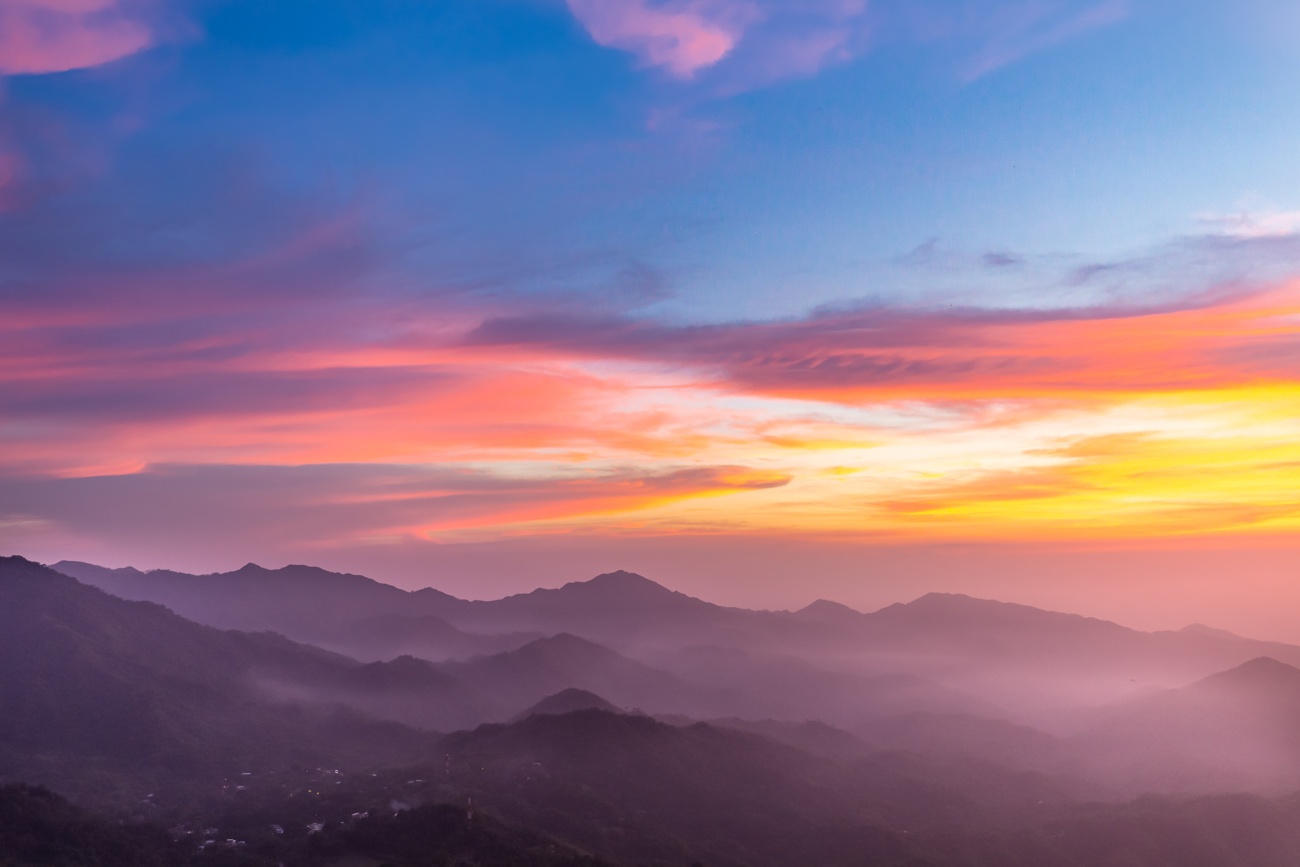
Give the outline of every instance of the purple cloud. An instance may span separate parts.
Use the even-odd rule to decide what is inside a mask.
[[[813,74],[828,64],[852,58],[865,29],[866,0],[666,0],[567,0],[569,9],[598,44],[632,53],[643,66],[661,69],[671,77],[685,82],[710,73],[710,87],[723,92],[741,91],[786,78]]]
[[[154,45],[159,39],[158,27],[151,20],[144,5],[126,0],[5,0],[0,6],[0,75],[56,73],[99,66],[133,55]]]
[[[306,547],[390,533],[418,535],[426,529],[561,517],[573,513],[608,513],[665,498],[781,486],[789,479],[733,466],[700,466],[646,470],[627,468],[524,478],[456,466],[425,467],[373,464],[319,464],[305,466],[157,465],[136,473],[72,478],[15,474],[0,476],[0,528],[24,522],[51,525],[84,537],[148,542],[166,548],[179,540],[205,549],[221,539],[238,538],[252,544],[290,540]]]
[[[699,82],[715,96],[741,92],[786,79],[813,75],[829,65],[849,61],[881,42],[942,44],[961,56],[959,77],[967,82],[1096,29],[1114,24],[1128,17],[1130,0],[880,0],[871,5],[861,0],[566,0],[569,10],[598,44],[633,54],[642,66],[661,70],[679,82]]]

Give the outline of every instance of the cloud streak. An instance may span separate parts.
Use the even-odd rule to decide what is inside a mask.
[[[1030,56],[1071,40],[1089,32],[1116,24],[1126,19],[1130,13],[1129,0],[1104,0],[1080,8],[1040,2],[1014,3],[993,12],[994,30],[987,42],[964,66],[960,77],[969,82]]]
[[[564,317],[520,317],[487,321],[468,337],[472,346],[521,347],[694,366],[741,390],[789,397],[848,402],[864,400],[949,400],[1021,397],[1042,398],[1196,389],[1291,381],[1300,373],[1284,341],[1277,350],[1269,349],[1290,334],[1300,302],[1292,285],[1275,291],[1235,298],[1194,300],[1184,306],[1136,307],[1125,305],[1053,310],[906,309],[878,308],[822,312],[801,321],[685,327],[628,319]]]
[[[1041,52],[1125,20],[1130,14],[1129,0],[941,0],[918,2],[914,0],[798,0],[566,0],[569,10],[597,44],[632,54],[643,68],[657,69],[681,83],[700,82],[713,96],[727,96],[787,79],[811,76],[832,65],[853,60],[879,44],[938,45],[957,57],[958,79],[967,83]]]
[[[389,541],[470,538],[476,529],[542,524],[557,517],[609,516],[720,493],[763,490],[783,486],[788,478],[737,466],[666,468],[650,471],[622,468],[582,472],[555,470],[511,475],[469,467],[366,464],[287,467],[224,465],[162,465],[127,474],[67,478],[0,476],[1,525],[40,524],[75,534],[124,537],[158,545],[168,539],[228,535],[256,544],[284,539],[305,547]]]

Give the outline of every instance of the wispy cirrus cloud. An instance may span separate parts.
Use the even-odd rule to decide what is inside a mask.
[[[1071,40],[1091,31],[1117,24],[1130,15],[1130,0],[1106,0],[1085,4],[1031,0],[1001,4],[987,10],[988,35],[983,46],[963,64],[960,77],[969,82],[1030,56]]]
[[[1254,382],[1290,382],[1300,371],[1284,344],[1280,350],[1265,350],[1293,331],[1300,304],[1294,284],[1274,291],[1229,297],[1203,297],[1155,307],[1121,305],[1039,310],[942,309],[918,310],[878,307],[824,311],[798,321],[678,327],[635,319],[564,317],[518,317],[487,321],[468,337],[471,344],[506,347],[540,346],[555,351],[686,365],[716,379],[721,386],[782,396],[853,403],[864,400],[953,400],[1024,397],[1033,399],[1245,385]]]
[[[207,539],[215,533],[257,542],[287,540],[302,546],[328,546],[386,539],[430,539],[445,534],[471,534],[479,528],[543,523],[555,518],[614,515],[721,493],[782,487],[789,479],[779,474],[735,466],[663,467],[650,470],[617,467],[580,471],[558,467],[534,467],[530,473],[508,473],[469,466],[418,466],[369,463],[296,466],[218,465],[157,465],[131,473],[60,478],[37,475],[0,475],[0,524],[25,522],[57,525],[72,533],[111,535],[157,544],[176,536]]]
[[[1127,19],[1131,0],[875,0],[726,0],[566,0],[570,11],[598,44],[633,54],[643,67],[659,69],[680,82],[700,82],[714,96],[725,96],[787,79],[814,75],[826,67],[852,60],[880,43],[940,45],[954,58],[958,78],[967,83],[1028,57]]]
[[[1206,213],[1198,217],[1200,224],[1208,230],[1226,237],[1242,239],[1275,238],[1286,238],[1300,233],[1300,210],[1287,210],[1266,204],[1259,206],[1245,206],[1234,212],[1226,213]]]

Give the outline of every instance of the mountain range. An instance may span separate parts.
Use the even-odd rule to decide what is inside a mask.
[[[797,612],[757,611],[720,606],[667,589],[639,575],[622,571],[491,601],[459,599],[431,588],[409,592],[362,577],[297,565],[271,570],[250,564],[235,572],[202,575],[106,568],[64,560],[52,568],[124,598],[154,601],[198,622],[226,629],[268,630],[365,660],[390,659],[401,652],[439,662],[516,649],[538,638],[564,633],[607,647],[623,655],[722,688],[757,682],[778,701],[740,708],[744,714],[791,715],[800,704],[810,716],[853,726],[864,718],[918,710],[1008,714],[1020,722],[1068,728],[1079,719],[1079,710],[1154,688],[1178,687],[1261,656],[1300,666],[1300,646],[1253,640],[1196,625],[1180,631],[1144,632],[1097,619],[954,594],[932,593],[867,614],[823,599]],[[917,677],[920,682],[875,679]]]
[[[779,867],[789,864],[971,865],[1236,864],[1225,858],[1154,861],[1151,851],[1184,852],[1180,839],[1200,839],[1208,852],[1247,826],[1261,838],[1222,851],[1252,851],[1252,864],[1283,865],[1300,845],[1284,819],[1300,812],[1287,798],[1221,800],[1225,792],[1251,792],[1276,798],[1300,787],[1300,649],[1245,639],[1205,627],[1149,634],[1097,620],[960,596],[935,594],[866,614],[824,600],[797,612],[750,611],[711,605],[625,572],[487,603],[466,601],[433,591],[406,592],[365,579],[302,567],[196,576],[60,564],[57,570],[11,556],[0,560],[0,783],[43,783],[110,815],[211,824],[259,841],[271,862],[312,864],[308,843],[268,835],[267,827],[334,826],[337,847],[378,845],[355,816],[390,815],[422,803],[482,805],[501,826],[482,845],[498,845],[512,827],[582,853],[621,862]],[[354,655],[306,641],[312,633],[370,648]],[[1204,817],[1211,804],[1237,811],[1237,825]],[[1089,829],[1106,828],[1114,844],[1101,845]]]

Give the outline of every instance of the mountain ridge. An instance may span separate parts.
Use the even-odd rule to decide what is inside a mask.
[[[624,569],[493,600],[463,600],[431,588],[411,592],[367,578],[300,566],[271,571],[252,563],[233,573],[185,577],[180,573],[109,570],[66,562],[56,564],[120,595],[157,601],[194,620],[226,628],[278,631],[294,639],[374,661],[412,653],[439,662],[513,650],[538,637],[569,633],[642,661],[675,650],[706,645],[794,657],[828,672],[852,666],[863,673],[906,673],[958,692],[976,693],[1019,715],[1020,723],[1065,725],[1042,715],[1045,702],[1068,716],[1076,703],[1103,703],[1146,688],[1168,689],[1264,655],[1300,666],[1300,647],[1252,640],[1204,629],[1146,632],[1097,618],[955,593],[929,593],[865,613],[825,599],[797,611],[765,611],[728,607],[701,600]]]

